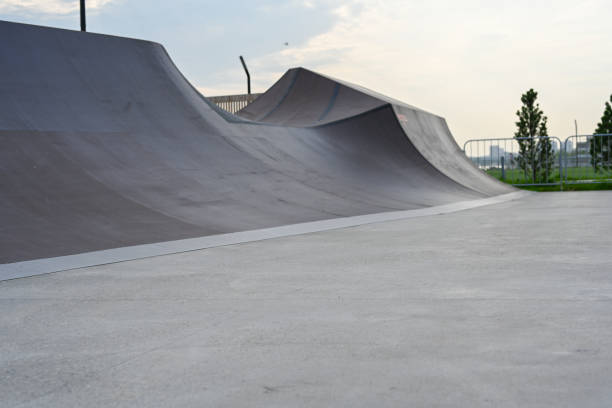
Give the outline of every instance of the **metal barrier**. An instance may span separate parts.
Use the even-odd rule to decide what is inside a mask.
[[[555,137],[543,137],[539,138],[502,138],[469,140],[464,145],[463,150],[476,166],[490,175],[508,183],[519,186],[538,185],[558,185],[562,183],[563,154],[559,153],[563,150],[563,144],[561,140]]]
[[[564,182],[568,184],[612,182],[612,134],[596,134],[592,135],[576,135],[566,138],[564,147],[565,163]]]
[[[245,94],[207,97],[207,99],[214,103],[221,108],[233,114],[237,112],[245,107],[249,104],[253,102],[262,93],[254,93],[250,94]]]
[[[538,185],[561,185],[566,184],[612,182],[612,134],[597,134],[593,135],[576,135],[566,138],[564,142],[555,137],[475,139],[467,141],[463,146],[463,150],[467,157],[471,159],[476,166],[490,175],[508,183],[519,186]]]

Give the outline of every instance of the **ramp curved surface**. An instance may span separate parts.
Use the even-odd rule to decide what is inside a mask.
[[[442,118],[363,89],[302,69],[290,70],[282,79],[237,117],[221,111],[200,95],[179,72],[162,46],[152,42],[0,21],[0,129],[0,264],[135,245],[255,229],[341,217],[420,208],[499,195],[515,191],[480,172],[463,156]]]

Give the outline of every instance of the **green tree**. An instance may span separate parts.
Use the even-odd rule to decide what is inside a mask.
[[[521,96],[522,108],[515,113],[519,119],[516,123],[517,129],[514,136],[519,144],[519,150],[517,160],[518,164],[525,174],[525,178],[529,174],[533,182],[544,181],[548,181],[552,176],[551,172],[554,161],[554,155],[552,151],[552,145],[548,137],[547,124],[547,118],[536,101],[538,93],[532,89],[530,89]]]
[[[610,97],[610,102],[605,102],[605,108],[600,123],[598,123],[595,131],[595,135],[590,139],[590,149],[591,163],[595,171],[598,171],[604,169],[608,170],[612,168],[612,154],[611,150],[612,144],[612,136],[597,136],[604,134],[612,134],[612,94]]]

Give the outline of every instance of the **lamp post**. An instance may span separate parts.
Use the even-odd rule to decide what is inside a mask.
[[[247,78],[247,87],[248,93],[250,96],[251,92],[250,75],[245,62],[242,56],[239,56],[241,62],[246,74]]]
[[[86,30],[86,24],[85,5],[85,0],[80,0],[80,27],[82,32],[85,32]]]

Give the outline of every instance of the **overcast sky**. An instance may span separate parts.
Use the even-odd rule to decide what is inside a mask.
[[[592,132],[612,91],[612,1],[466,0],[462,1],[356,0],[223,1],[193,0],[88,0],[88,31],[152,40],[162,43],[187,78],[207,96],[245,92],[245,78],[237,56],[244,55],[251,72],[254,92],[263,92],[290,67],[300,66],[361,85],[445,117],[459,144],[470,138],[512,137],[521,94],[531,87],[538,91],[541,106],[548,117],[550,134],[563,137],[573,133],[576,118],[580,134]],[[0,19],[72,29],[79,29],[78,1],[54,0],[0,0]]]

